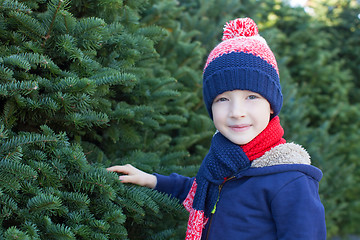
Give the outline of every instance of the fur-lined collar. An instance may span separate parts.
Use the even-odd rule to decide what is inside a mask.
[[[275,147],[268,151],[261,157],[252,161],[251,168],[257,168],[277,165],[284,164],[302,164],[311,165],[310,156],[305,149],[301,146],[297,144],[293,143],[284,143],[286,144],[281,144]]]

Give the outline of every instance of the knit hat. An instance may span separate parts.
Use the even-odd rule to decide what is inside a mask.
[[[206,107],[211,118],[212,118],[212,103],[216,96],[226,91],[239,90],[247,90],[258,93],[268,100],[274,112],[271,117],[278,115],[282,106],[283,97],[282,96],[277,63],[274,55],[264,39],[258,33],[258,29],[256,24],[251,18],[239,18],[227,23],[224,28],[222,42],[215,47],[209,55],[204,68],[203,77],[203,95]]]

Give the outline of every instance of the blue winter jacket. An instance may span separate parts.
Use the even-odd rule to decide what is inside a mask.
[[[322,177],[322,172],[317,168],[310,165],[310,158],[306,151],[298,145],[291,143],[287,143],[278,146],[265,153],[262,157],[253,161],[250,168],[239,173],[219,187],[219,200],[217,204],[215,213],[210,217],[203,232],[202,239],[217,240],[276,240],[326,240],[326,232],[324,208],[320,200],[318,192],[319,182]],[[186,197],[194,179],[175,174],[168,176],[156,174],[158,180],[156,190],[167,193],[183,201]]]

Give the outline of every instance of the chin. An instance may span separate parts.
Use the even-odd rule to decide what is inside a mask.
[[[240,140],[242,141],[237,140],[233,141],[231,139],[229,140],[236,144],[242,146],[240,145],[245,145],[251,141],[252,140]]]

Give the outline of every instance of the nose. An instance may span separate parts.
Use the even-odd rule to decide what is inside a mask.
[[[245,107],[243,102],[239,100],[235,100],[237,101],[233,101],[230,107],[229,116],[233,118],[241,118],[245,116],[246,114]]]

